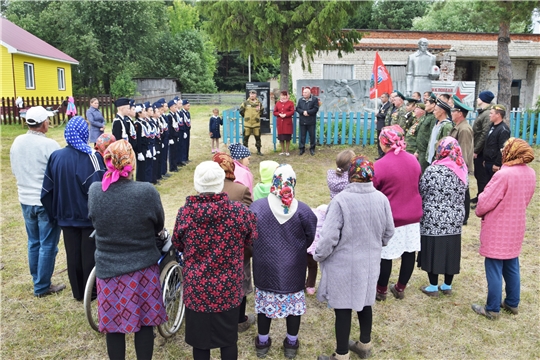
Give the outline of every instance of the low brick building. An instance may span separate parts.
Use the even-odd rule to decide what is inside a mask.
[[[476,96],[479,91],[488,90],[498,94],[498,74],[497,43],[498,33],[457,33],[424,31],[366,30],[357,30],[365,34],[360,42],[355,45],[355,52],[338,57],[336,52],[323,53],[319,56],[315,56],[311,66],[311,72],[302,69],[300,59],[296,59],[291,65],[293,86],[296,94],[297,79],[342,79],[365,80],[370,79],[376,51],[378,53],[395,81],[405,81],[407,57],[418,49],[417,43],[420,38],[427,38],[429,42],[428,51],[437,56],[437,64],[441,69],[441,81],[476,81]],[[512,34],[509,49],[513,68],[512,97],[512,107],[532,107],[540,94],[540,34]]]

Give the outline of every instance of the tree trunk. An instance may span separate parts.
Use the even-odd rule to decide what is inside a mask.
[[[499,84],[499,89],[497,98],[497,102],[505,106],[507,111],[504,121],[509,124],[509,117],[511,109],[511,86],[513,77],[512,70],[512,65],[509,53],[510,33],[510,21],[502,20],[499,27],[498,48],[498,58],[499,70],[498,74]]]
[[[289,50],[288,46],[283,46],[281,47],[280,70],[280,90],[289,90]]]

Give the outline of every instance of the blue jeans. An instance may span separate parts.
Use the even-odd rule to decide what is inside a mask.
[[[24,219],[28,238],[28,255],[30,272],[32,276],[34,285],[34,294],[42,294],[46,292],[51,285],[51,279],[54,269],[56,256],[58,252],[58,245],[61,229],[55,221],[51,221],[44,207],[21,204]]]
[[[504,278],[506,285],[506,297],[505,301],[508,306],[513,307],[518,307],[520,299],[520,273],[519,258],[517,257],[513,259],[503,260],[485,258],[485,268],[488,287],[488,294],[486,308],[487,311],[495,312],[499,312],[502,298],[502,279]]]

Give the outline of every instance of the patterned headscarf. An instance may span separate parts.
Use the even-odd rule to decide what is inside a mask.
[[[250,156],[251,156],[250,150],[245,146],[239,143],[235,143],[228,146],[229,150],[231,153],[231,157],[236,160],[238,160],[246,158]]]
[[[105,191],[109,188],[110,184],[118,181],[120,177],[126,178],[129,177],[133,170],[136,162],[135,153],[127,140],[120,140],[113,143],[107,148],[104,155],[104,159],[107,170],[104,175],[102,181],[102,190]]]
[[[115,136],[111,134],[103,133],[98,138],[94,147],[94,149],[98,152],[103,156],[105,151],[110,144],[116,141],[116,140]]]
[[[294,190],[296,183],[296,174],[290,165],[286,164],[282,164],[275,170],[268,200],[270,208],[279,223],[282,224],[289,220],[294,214],[298,207],[298,202],[295,198]]]
[[[221,168],[225,171],[225,178],[234,181],[236,178],[234,173],[235,167],[234,161],[231,156],[227,154],[222,152],[219,152],[214,155],[212,159],[214,162],[218,163]]]
[[[462,156],[462,152],[458,142],[455,138],[448,136],[441,139],[438,146],[436,151],[435,160],[431,165],[442,165],[446,166],[450,169],[466,184],[468,184],[468,170],[464,160]]]
[[[66,141],[69,145],[77,150],[88,154],[92,154],[92,151],[88,143],[89,134],[88,125],[83,117],[79,116],[75,116],[68,122],[65,129],[64,134]]]
[[[371,182],[374,175],[374,167],[372,162],[370,162],[368,158],[363,155],[358,155],[351,160],[351,165],[348,172],[349,183],[357,182],[364,183]]]
[[[404,139],[405,134],[403,129],[398,125],[388,126],[383,128],[379,136],[379,140],[381,144],[389,147],[394,150],[394,154],[398,156],[399,152],[406,149],[406,143]]]
[[[502,163],[507,166],[511,166],[521,164],[526,164],[532,162],[534,159],[534,153],[530,145],[525,141],[521,139],[517,138],[511,137],[506,142],[502,152]]]

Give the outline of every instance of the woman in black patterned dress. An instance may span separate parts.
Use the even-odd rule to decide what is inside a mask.
[[[419,188],[422,199],[423,216],[420,223],[421,241],[421,252],[418,258],[418,266],[428,273],[430,285],[421,287],[421,291],[429,296],[439,296],[439,290],[445,295],[450,295],[452,291],[452,282],[454,275],[459,273],[460,269],[461,245],[461,232],[465,212],[464,205],[465,192],[468,184],[467,170],[458,141],[451,137],[444,137],[439,143],[434,161],[426,170],[420,180]],[[444,274],[444,283],[438,287],[438,280],[439,274]]]

